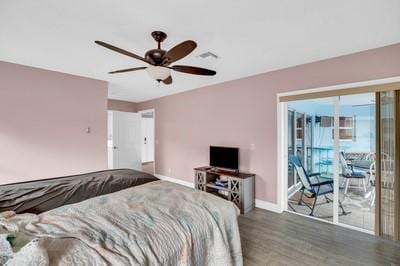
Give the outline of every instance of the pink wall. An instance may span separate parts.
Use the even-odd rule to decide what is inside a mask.
[[[240,169],[257,173],[256,182],[256,199],[277,203],[277,164],[276,157],[277,149],[276,138],[277,130],[276,111],[277,107],[276,94],[282,92],[384,78],[396,76],[400,76],[400,44],[381,48],[271,72],[190,91],[137,104],[139,110],[155,108],[156,136],[158,143],[155,156],[156,166],[156,173],[167,176],[193,182],[193,167],[208,165],[208,145],[217,145],[236,146],[240,148]],[[255,150],[250,150],[250,144],[255,144]]]
[[[107,127],[107,86],[106,82],[29,67],[4,62],[0,62],[0,184],[17,182],[85,172],[104,169],[107,167],[107,151],[106,147]],[[86,131],[88,127],[92,128],[90,135]]]
[[[124,101],[108,99],[108,110],[118,111],[127,112],[137,112],[137,104],[133,102]]]

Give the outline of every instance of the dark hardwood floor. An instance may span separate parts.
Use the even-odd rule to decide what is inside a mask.
[[[337,226],[317,221],[294,214],[288,213],[279,214],[256,208],[248,214],[239,216],[239,223],[244,261],[244,265],[355,265],[400,265],[400,243],[382,239],[374,236]]]

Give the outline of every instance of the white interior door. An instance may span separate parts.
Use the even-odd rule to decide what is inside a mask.
[[[141,132],[142,134],[141,139],[142,147],[141,151],[142,155],[142,162],[153,162],[154,160],[154,114],[149,115],[149,113],[142,113],[141,120]]]
[[[115,169],[120,168],[127,168],[141,170],[141,126],[139,114],[135,113],[114,111],[109,111],[109,137],[108,141],[109,149],[109,168]]]
[[[112,169],[114,168],[113,163],[114,165],[113,158],[114,151],[113,148],[113,111],[108,111],[107,116],[108,114],[107,131],[107,142],[108,160],[108,169]]]

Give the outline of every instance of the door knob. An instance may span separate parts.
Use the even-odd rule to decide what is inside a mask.
[[[117,150],[117,146],[113,146],[114,151],[116,148]]]

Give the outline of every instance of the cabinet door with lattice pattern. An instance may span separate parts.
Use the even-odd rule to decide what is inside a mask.
[[[195,182],[196,189],[198,189],[204,191],[206,190],[206,172],[200,171],[196,171],[195,174],[196,177]]]
[[[230,178],[229,179],[228,185],[230,193],[229,194],[229,200],[236,204],[241,210],[242,203],[241,188],[241,181],[240,179]]]

